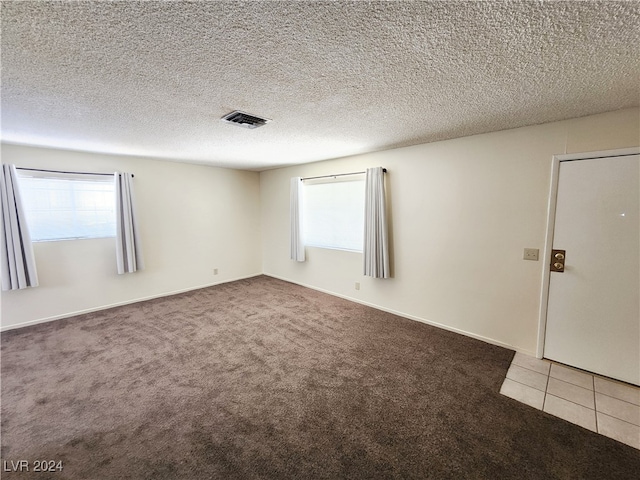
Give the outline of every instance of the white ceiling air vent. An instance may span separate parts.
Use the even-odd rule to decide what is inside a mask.
[[[235,124],[247,128],[254,129],[264,125],[272,120],[262,118],[243,112],[236,110],[222,117],[221,120],[225,122]]]

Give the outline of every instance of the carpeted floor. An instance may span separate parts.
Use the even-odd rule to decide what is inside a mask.
[[[640,452],[498,394],[514,352],[265,276],[261,276],[178,295],[2,333],[2,444],[3,478],[74,479],[349,479],[372,478],[457,479],[632,479],[640,470]],[[19,460],[50,460],[63,461],[63,471],[54,473],[6,473]]]

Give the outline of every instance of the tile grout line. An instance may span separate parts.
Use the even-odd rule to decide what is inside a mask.
[[[632,406],[640,408],[640,405],[634,403],[609,394],[598,391],[595,391],[595,388],[594,391],[594,396],[596,393],[607,397],[618,401],[623,402]]]
[[[594,411],[594,416],[596,411],[595,396],[595,384],[593,389],[594,399],[594,408],[592,409],[586,406],[569,399],[556,395],[545,392],[545,402],[547,394],[568,402],[578,406],[580,406]],[[558,381],[566,383],[573,386],[581,388],[585,390],[589,391],[589,389],[573,383],[554,377],[550,376],[551,367],[549,373],[549,378],[553,378]],[[592,385],[594,382],[594,376],[592,375]],[[552,365],[556,363],[552,363]],[[548,383],[547,388],[548,390]],[[596,427],[597,429],[597,422]],[[597,414],[596,417],[597,419]]]
[[[543,401],[543,409],[546,402],[546,396],[551,395],[555,397],[585,408],[598,413],[595,395],[599,393],[610,398],[626,403],[632,406],[638,406],[638,405],[608,394],[600,392],[596,392],[595,387],[595,375],[591,375],[593,388],[589,389],[577,384],[558,378],[550,376],[551,367],[554,363],[550,361],[549,370],[549,374],[546,375],[540,372],[512,362],[509,367],[516,366],[547,377],[547,380],[544,391],[535,387],[517,380],[505,376],[505,380],[507,379],[517,384],[545,393],[545,398]],[[551,378],[575,387],[592,392],[594,399],[594,409],[563,397],[551,394],[548,391],[548,386]],[[606,415],[632,425],[636,425],[635,424],[611,415]],[[597,424],[597,414],[596,416],[596,426]]]
[[[573,381],[568,381],[568,380],[552,376],[552,378],[574,386],[582,388],[586,390],[590,390],[589,389],[577,383],[571,382]],[[593,386],[593,381],[592,384]]]
[[[549,375],[547,375],[547,382],[544,391],[532,386],[510,378],[506,377],[504,378],[511,380],[511,381],[530,388],[544,393],[542,411],[544,411],[544,407],[546,403],[546,399],[547,395],[550,395],[561,400],[563,400],[572,404],[578,406],[594,411],[594,416],[596,411],[595,406],[595,391],[594,394],[594,407],[593,409],[569,399],[563,397],[548,393],[548,385],[551,378],[561,381],[565,380],[558,379]],[[568,382],[564,382],[571,385],[581,388],[585,390],[590,390],[575,384]],[[536,372],[543,376],[540,372]],[[616,416],[611,418],[617,418]],[[521,368],[526,368],[525,366]],[[536,371],[527,369],[531,371]],[[625,423],[630,423],[629,421]],[[625,420],[619,419],[623,421]]]
[[[547,379],[545,387],[544,397],[543,400],[542,409],[540,410],[544,411],[545,403],[546,405],[546,400],[548,392],[548,387],[549,383],[551,368],[551,364],[549,364],[549,369],[547,375]]]
[[[536,370],[534,370],[526,366],[523,366],[516,363],[515,364],[513,360],[510,365],[511,366],[516,366],[542,375],[546,375],[544,374]],[[551,363],[549,363],[549,370],[546,374],[548,377],[550,371]]]
[[[548,394],[559,399],[580,407],[593,411],[595,418],[595,433],[617,441],[623,443],[627,443],[602,433],[601,434],[598,423],[598,412],[606,417],[614,419],[634,427],[639,427],[638,425],[620,418],[597,411],[596,393],[600,393],[610,398],[621,401],[633,406],[638,406],[631,402],[600,392],[596,392],[595,383],[596,375],[590,374],[592,379],[594,408],[592,409],[581,404],[575,402],[571,400],[548,393],[548,387],[550,382],[550,378],[555,378],[550,375],[552,366],[555,362],[550,362],[547,377],[547,381],[544,392],[542,408],[539,410],[544,411]],[[509,380],[523,386],[538,391],[542,391],[536,388],[505,376],[505,380]],[[567,383],[567,384],[587,390],[589,389],[562,379],[556,378],[556,380]],[[539,371],[533,370],[527,367],[516,364],[512,361],[510,366],[515,365],[521,368],[543,375]],[[576,425],[580,425],[572,421],[564,420]],[[549,414],[555,417],[560,418],[553,414]],[[635,448],[632,444],[630,447]],[[522,403],[522,401],[514,399]]]
[[[603,395],[608,397],[628,404],[634,407],[640,407],[637,405],[616,397],[592,390],[586,388],[554,377],[547,376],[547,382],[544,390],[541,390],[535,387],[514,379],[505,376],[505,380],[509,380],[520,385],[527,387],[545,394],[545,400],[543,400],[543,408],[546,401],[546,396],[550,395],[573,404],[579,406],[589,409],[615,419],[622,421],[631,425],[636,425],[634,423],[606,413],[598,411],[595,397],[596,393]],[[558,395],[550,394],[548,391],[548,387],[550,380],[551,378],[588,391],[592,391],[594,396],[594,409]],[[544,375],[531,369],[528,370]],[[595,382],[595,377],[593,377],[593,381]],[[596,417],[596,425],[597,423],[597,415]]]
[[[546,393],[545,390],[541,390],[537,388],[527,384],[521,382],[517,380],[512,379],[507,377],[505,377],[505,380],[509,380],[520,385],[527,387],[540,392]]]
[[[582,385],[580,385],[573,383],[565,381],[565,380],[554,377],[549,377],[552,378],[556,381],[570,386],[571,387],[577,388],[584,391],[593,393],[595,391],[592,389],[590,389]],[[614,398],[616,397],[612,397],[610,398]]]
[[[525,366],[520,365],[516,363],[512,360],[509,367],[510,369],[513,365],[514,366],[524,369],[537,374],[549,377],[549,373],[545,374],[527,367]],[[531,385],[524,384],[515,380],[511,379],[509,380],[515,381],[524,385],[529,386]],[[509,378],[506,375],[505,378]],[[549,371],[550,369],[550,364],[549,366]],[[534,388],[536,387],[532,387],[530,388]]]
[[[580,407],[596,412],[596,410],[586,406],[578,403],[572,400],[567,399],[557,395],[548,393],[549,392],[545,392],[545,398],[547,394],[556,398],[567,402]],[[615,418],[617,417],[612,417]]]
[[[600,433],[598,422],[598,410],[596,401],[595,380],[595,376],[592,375],[593,394],[594,408],[595,421],[596,433]]]
[[[621,419],[612,415],[607,414],[603,412],[598,412],[602,415],[627,424],[640,428],[640,425],[637,425],[633,423],[623,419]]]
[[[621,381],[612,377],[609,377],[577,368],[571,366],[571,365],[559,363],[554,361],[550,361],[550,365],[556,365],[565,369],[568,370],[574,371],[578,373],[585,374],[592,377],[594,380],[593,390],[595,391],[595,378],[599,378],[607,382],[623,386],[624,387],[640,391],[640,385],[636,385],[632,383]],[[557,377],[552,377],[557,379],[576,386],[580,386],[581,388],[585,388],[580,385]],[[619,400],[626,401],[617,397],[601,392],[597,392]],[[634,403],[632,402],[626,402],[629,403]]]

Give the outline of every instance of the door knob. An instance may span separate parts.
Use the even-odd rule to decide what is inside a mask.
[[[554,249],[552,252],[550,268],[551,272],[557,272],[561,273],[564,272],[565,266],[566,250],[558,250]]]

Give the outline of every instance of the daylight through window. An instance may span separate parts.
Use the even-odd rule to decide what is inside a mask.
[[[113,177],[109,176],[41,173],[37,172],[25,174],[19,172],[19,184],[32,241],[46,241],[89,238],[112,237],[116,235],[115,206],[115,187]]]
[[[305,181],[304,185],[303,236],[305,245],[319,247],[362,252],[363,246],[365,187],[364,176],[350,176],[343,179],[331,179],[331,181]]]

